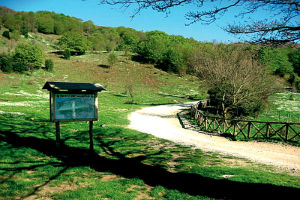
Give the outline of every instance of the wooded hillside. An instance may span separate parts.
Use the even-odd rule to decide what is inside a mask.
[[[293,88],[300,89],[299,48],[293,47],[273,47],[260,44],[238,43],[227,44],[219,43],[200,42],[190,38],[185,38],[181,36],[169,35],[161,31],[144,32],[124,27],[104,27],[95,25],[92,21],[84,21],[80,19],[48,11],[28,12],[17,12],[1,6],[0,11],[0,20],[2,36],[9,42],[11,49],[15,49],[19,52],[4,52],[0,61],[1,70],[6,72],[15,71],[21,72],[43,67],[44,56],[41,52],[38,56],[33,52],[40,52],[40,49],[33,40],[24,41],[36,47],[26,46],[25,56],[23,54],[25,46],[19,42],[22,38],[28,38],[30,32],[52,35],[57,35],[58,41],[53,45],[56,50],[63,53],[65,59],[69,59],[70,56],[81,55],[89,51],[97,52],[102,51],[124,51],[126,55],[132,55],[132,59],[144,63],[149,63],[162,70],[180,75],[191,74],[196,75],[201,80],[214,86],[209,89],[211,101],[217,100],[216,106],[225,114],[225,109],[234,113],[250,114],[259,109],[269,94],[262,94],[263,99],[254,99],[244,102],[246,108],[239,103],[250,96],[257,96],[256,93],[249,94],[249,88],[254,91],[263,91],[255,88],[253,83],[261,83],[258,88],[263,87],[265,91],[271,91],[267,86],[266,82],[272,82],[268,75],[278,76],[287,81]],[[225,70],[222,77],[208,78],[215,70],[220,71]],[[241,80],[251,80],[247,85]],[[242,72],[247,74],[240,74],[234,78],[237,72]],[[255,102],[253,106],[249,106],[251,102]],[[240,87],[235,84],[240,81]],[[242,79],[249,76],[253,78]],[[220,91],[220,86],[224,87]]]

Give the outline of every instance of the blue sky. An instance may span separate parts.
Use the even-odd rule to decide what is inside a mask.
[[[165,14],[150,10],[143,11],[132,19],[131,16],[133,12],[132,9],[126,9],[119,6],[111,6],[99,4],[99,0],[22,0],[0,0],[0,5],[10,8],[17,11],[35,11],[45,10],[52,11],[79,18],[85,21],[92,20],[96,25],[114,27],[123,26],[133,28],[140,31],[147,31],[158,30],[163,31],[171,35],[181,35],[188,38],[192,37],[193,38],[200,41],[206,41],[211,42],[214,40],[227,43],[239,41],[239,39],[230,34],[220,29],[233,21],[233,19],[225,17],[220,20],[216,23],[211,25],[203,25],[200,23],[193,24],[189,26],[184,26],[187,22],[184,16],[187,10],[187,7],[183,7],[173,8],[168,16]]]

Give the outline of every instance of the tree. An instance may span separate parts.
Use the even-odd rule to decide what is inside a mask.
[[[137,8],[134,12],[133,16],[146,9],[151,8],[156,11],[166,13],[170,12],[171,8],[179,6],[186,6],[191,5],[185,16],[188,21],[188,25],[198,22],[201,22],[205,24],[211,24],[226,14],[234,13],[233,17],[244,18],[244,22],[236,23],[231,24],[224,28],[227,32],[234,34],[245,34],[254,35],[251,41],[260,42],[285,43],[288,42],[299,42],[300,40],[299,33],[300,35],[300,23],[298,19],[300,15],[300,4],[299,0],[232,0],[225,1],[217,0],[101,0],[102,3],[113,5],[121,5],[125,7],[129,7],[133,4],[136,4]],[[260,13],[260,11],[268,12],[268,16],[264,19],[256,20],[254,16]],[[249,15],[252,19],[252,22],[248,20]],[[239,10],[238,14],[235,10]]]
[[[169,37],[166,33],[159,31],[152,31],[146,33],[147,39],[140,44],[139,47],[138,51],[139,55],[146,59],[147,60],[154,62],[156,64],[160,65],[163,61],[168,51],[169,45]]]
[[[41,12],[42,11],[38,12],[37,24],[37,28],[39,32],[47,34],[52,33],[54,33],[54,20],[51,15],[50,12],[43,11]]]
[[[190,53],[189,64],[193,69],[198,78],[205,83],[209,90],[209,97],[212,105],[223,114],[224,118],[240,115],[247,115],[252,114],[261,109],[264,102],[273,91],[270,84],[270,79],[265,68],[256,61],[255,54],[251,48],[240,45],[226,45],[222,44],[218,45],[203,46],[197,49],[195,49]]]
[[[35,68],[40,68],[44,62],[44,52],[38,47],[33,45],[27,44],[23,43],[25,44],[20,44],[16,46],[15,52],[13,57],[15,62],[19,65],[17,66],[22,66],[22,71],[25,66],[27,70],[31,70]]]
[[[64,34],[58,39],[59,41],[58,43],[62,49],[69,49],[71,53],[72,54],[81,55],[85,53],[89,48],[89,43],[86,37],[78,33],[74,32],[68,32]]]
[[[133,52],[137,50],[138,43],[140,42],[140,38],[135,30],[133,29],[122,27],[118,27],[117,30],[118,31],[120,36],[120,41],[121,39],[119,46],[118,45],[118,50],[123,50],[127,51],[129,50]]]

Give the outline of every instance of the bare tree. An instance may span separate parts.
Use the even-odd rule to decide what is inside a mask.
[[[245,45],[222,45],[211,45],[210,47],[206,46],[193,51],[188,59],[190,67],[194,68],[194,72],[200,80],[202,80],[209,89],[210,99],[214,102],[212,102],[218,109],[222,111],[224,117],[236,116],[237,112],[243,114],[248,112],[252,113],[259,110],[266,99],[273,91],[268,74],[264,67],[259,64],[256,60],[255,55],[251,49],[245,48]]]
[[[226,14],[230,14],[232,11],[241,10],[233,16],[239,18],[239,24],[234,23],[224,27],[224,30],[230,33],[238,35],[241,34],[245,34],[253,36],[251,41],[258,42],[272,42],[277,43],[296,42],[300,41],[300,0],[228,0],[224,1],[220,0],[99,0],[103,3],[111,5],[121,5],[124,7],[129,7],[134,4],[136,8],[132,16],[134,16],[143,10],[150,8],[159,12],[169,13],[171,8],[181,6],[194,5],[189,7],[196,8],[193,10],[188,10],[185,16],[188,21],[187,25],[199,22],[206,24],[211,24]],[[253,15],[260,15],[261,11],[268,13],[268,17],[258,20],[260,21],[255,21]],[[250,21],[247,17],[253,18]],[[246,20],[241,21],[242,17]]]

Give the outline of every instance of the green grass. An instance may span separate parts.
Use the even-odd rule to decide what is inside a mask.
[[[262,192],[274,197],[287,193],[292,195],[299,192],[300,182],[300,177],[271,167],[250,162],[246,160],[206,152],[190,147],[179,145],[136,131],[126,128],[129,122],[127,116],[132,112],[145,106],[191,101],[194,97],[203,98],[205,93],[199,91],[196,79],[188,76],[181,77],[156,70],[153,66],[136,63],[119,53],[120,62],[111,68],[105,68],[98,66],[105,64],[107,53],[72,57],[70,61],[65,60],[54,54],[47,55],[53,59],[55,64],[53,74],[42,70],[36,71],[31,75],[9,74],[0,74],[0,199],[17,199],[29,197],[59,199],[174,199],[221,199],[226,198],[241,199],[240,193],[247,193],[258,194]],[[64,145],[59,153],[55,148],[55,125],[49,121],[49,109],[48,92],[40,90],[46,81],[99,82],[106,87],[107,91],[98,94],[99,100],[99,121],[94,123],[94,142],[95,154],[90,156],[89,151],[88,123],[84,122],[77,122],[61,123],[61,138]],[[126,91],[128,85],[133,87],[133,99]],[[224,174],[233,176],[224,178]],[[132,100],[131,104],[125,103]]]
[[[278,93],[269,97],[269,103],[264,111],[258,115],[259,116],[254,119],[258,120],[265,121],[288,122],[293,122],[300,123],[300,94],[298,93]]]

